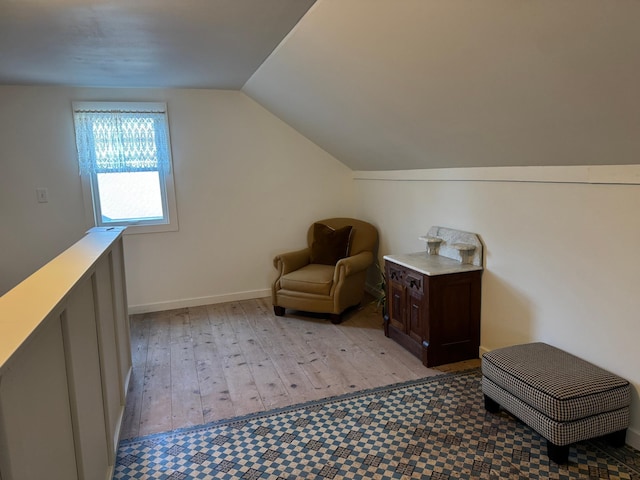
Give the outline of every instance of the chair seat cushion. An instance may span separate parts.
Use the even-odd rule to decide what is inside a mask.
[[[532,343],[498,349],[484,354],[482,358],[482,371],[484,376],[500,387],[553,420],[560,422],[572,421],[609,411],[620,409],[629,406],[631,401],[631,389],[628,381],[588,362],[545,343]]]
[[[281,277],[280,282],[282,289],[313,294],[325,295],[329,295],[332,287],[335,266],[318,264],[309,264],[299,269],[289,273]]]

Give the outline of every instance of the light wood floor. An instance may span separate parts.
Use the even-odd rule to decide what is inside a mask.
[[[131,316],[133,370],[121,434],[122,439],[131,438],[318,399],[350,392],[429,376],[479,365],[478,360],[431,369],[424,367],[420,361],[383,334],[381,316],[370,303],[347,315],[343,324],[335,325],[324,319],[288,314],[284,318],[273,315],[270,299],[266,298]]]

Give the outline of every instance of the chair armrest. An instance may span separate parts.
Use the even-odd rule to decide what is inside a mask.
[[[343,272],[345,277],[359,272],[368,268],[373,262],[373,256],[372,252],[365,251],[353,256],[347,257],[342,259],[337,262],[333,280],[338,280],[340,274]]]
[[[310,257],[310,252],[309,248],[296,251],[288,252],[278,255],[274,259],[274,266],[279,272],[279,276],[281,276],[301,268],[309,263]]]

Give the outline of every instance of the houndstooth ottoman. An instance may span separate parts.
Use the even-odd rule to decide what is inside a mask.
[[[502,348],[482,355],[482,387],[487,411],[496,413],[501,406],[546,438],[549,458],[557,463],[567,463],[570,444],[580,441],[607,435],[610,442],[617,446],[624,445],[630,415],[631,387],[629,382],[590,363],[545,343],[532,343]]]

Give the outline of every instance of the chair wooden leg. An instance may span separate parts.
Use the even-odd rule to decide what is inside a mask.
[[[284,316],[285,314],[285,308],[283,307],[274,305],[274,314],[277,316]]]

